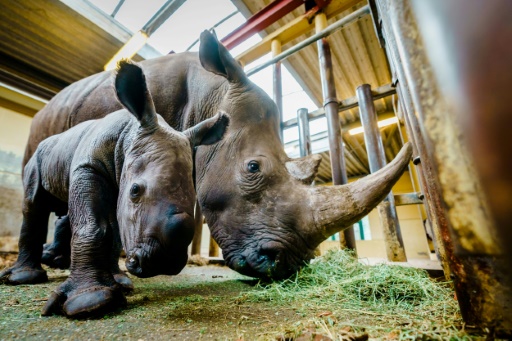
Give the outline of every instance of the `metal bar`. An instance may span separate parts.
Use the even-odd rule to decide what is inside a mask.
[[[309,127],[308,112],[307,108],[300,108],[297,112],[297,117],[299,124],[298,126],[299,130],[299,144],[300,156],[303,157],[312,154],[311,143],[311,139]]]
[[[453,245],[445,213],[442,207],[441,198],[434,181],[430,160],[426,154],[426,147],[413,112],[413,107],[408,94],[408,90],[402,91],[403,84],[398,83],[398,98],[403,104],[406,131],[409,138],[413,143],[415,150],[413,155],[417,155],[414,160],[420,160],[422,156],[424,160],[423,164],[414,162],[420,182],[422,191],[426,199],[425,203],[427,218],[431,223],[437,250],[437,256],[442,265],[446,280],[451,280],[452,268],[459,268],[460,265],[454,255]]]
[[[209,29],[210,31],[213,30],[235,15],[239,13],[239,11],[235,11],[230,14],[222,19],[211,27]],[[198,38],[184,51],[189,51],[198,43],[200,39]]]
[[[395,205],[397,206],[412,205],[423,204],[423,200],[421,199],[425,196],[420,192],[416,192],[414,193],[396,194],[394,195]]]
[[[114,19],[120,9],[123,5],[125,1],[126,0],[120,0],[111,14],[111,18],[112,16]]]
[[[231,49],[238,45],[254,34],[263,30],[305,2],[302,0],[275,0],[256,13],[240,26],[221,40],[223,44],[227,49]]]
[[[282,119],[283,115],[282,86],[282,79],[281,62],[278,62],[273,65],[273,98],[278,108],[278,112],[279,118],[278,117],[279,127],[279,137],[282,144],[283,142],[283,134]],[[271,45],[272,49],[272,54],[275,55],[281,53],[281,43],[277,40],[273,40]]]
[[[331,166],[333,185],[339,185],[348,183],[344,154],[344,149],[342,143],[340,124],[338,112],[339,103],[337,102],[330,46],[327,38],[323,38],[317,41],[321,81],[324,100],[324,108],[327,120]],[[356,249],[355,237],[353,228],[345,229],[340,236],[340,242],[344,248]],[[315,26],[318,31],[323,31],[327,21],[324,13],[320,13],[315,18]]]
[[[372,90],[373,101],[383,98],[396,94],[396,90],[391,84],[387,84]],[[340,112],[348,110],[360,106],[356,95],[341,101],[340,102],[338,110]],[[309,113],[309,119],[310,121],[321,118],[325,116],[325,111],[323,108],[319,108],[319,109]],[[283,123],[283,128],[289,128],[297,126],[297,119],[293,118]]]
[[[313,43],[321,39],[326,37],[363,16],[369,13],[369,9],[368,5],[366,5],[357,10],[343,18],[332,24],[321,31],[297,44],[284,52],[274,57],[268,61],[250,70],[246,73],[248,77],[249,76],[271,65],[288,57],[296,52]]]
[[[283,46],[289,43],[293,40],[300,37],[314,29],[314,23],[312,23],[314,17],[318,11],[318,7],[315,7],[299,16],[265,36],[261,41],[255,44],[237,56],[236,55],[236,60],[240,62],[244,65],[247,65],[263,56],[269,52],[271,48],[271,41],[275,39],[280,40]],[[361,1],[359,0],[334,0],[326,7],[322,9],[322,12],[326,14],[328,20],[331,20],[343,12],[351,8]],[[240,8],[244,7],[242,0],[231,0]]]
[[[155,32],[164,22],[182,6],[185,0],[168,0],[153,16],[143,27],[141,30],[149,36]]]
[[[382,139],[379,128],[377,124],[377,116],[372,97],[370,84],[363,84],[356,89],[356,93],[359,100],[359,109],[361,122],[364,130],[364,138],[369,161],[370,171],[375,173],[386,165],[386,159]],[[392,192],[390,192],[386,198],[378,206],[378,210],[381,220],[388,260],[403,262],[407,261],[400,228]]]

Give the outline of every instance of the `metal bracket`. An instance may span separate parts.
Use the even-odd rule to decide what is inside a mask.
[[[339,105],[340,103],[337,98],[329,97],[325,99],[323,103],[323,107],[324,107],[331,103],[337,103]]]

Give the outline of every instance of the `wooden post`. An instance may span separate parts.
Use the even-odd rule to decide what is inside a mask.
[[[209,250],[209,256],[212,257],[219,257],[219,249],[218,245],[212,237],[210,237]]]
[[[191,254],[194,255],[200,255],[201,251],[202,234],[203,224],[203,217],[201,209],[199,204],[196,200],[194,216],[194,235],[191,248]]]

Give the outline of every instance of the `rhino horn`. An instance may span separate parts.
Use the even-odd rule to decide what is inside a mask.
[[[384,199],[389,193],[394,185],[408,166],[412,153],[412,147],[410,143],[406,143],[393,161],[378,171],[354,182],[345,185],[331,186],[320,186],[309,188],[310,193],[309,198],[309,204],[313,213],[313,218],[314,222],[311,226],[312,239],[319,243],[332,235],[349,227],[366,215]]]

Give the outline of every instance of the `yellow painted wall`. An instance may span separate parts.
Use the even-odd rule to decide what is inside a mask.
[[[0,237],[15,237],[18,236],[22,220],[21,208],[23,195],[23,191],[21,179],[21,164],[25,146],[29,133],[31,118],[2,107],[0,107]],[[0,243],[0,250],[11,250],[16,243],[11,242],[9,238],[5,238]]]

